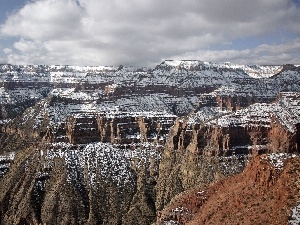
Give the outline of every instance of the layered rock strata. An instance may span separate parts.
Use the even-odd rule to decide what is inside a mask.
[[[241,172],[250,159],[257,154],[285,152],[286,153],[299,153],[299,147],[300,97],[299,93],[281,93],[276,102],[269,104],[255,104],[235,112],[223,111],[218,108],[200,108],[199,111],[185,118],[178,119],[170,132],[160,165],[160,173],[157,188],[157,209],[161,210],[176,194],[194,187],[196,185],[209,183],[228,175]],[[168,181],[163,180],[166,177],[170,177]]]
[[[22,66],[0,65],[0,103],[1,107],[0,160],[0,224],[150,224],[155,220],[157,210],[162,210],[175,195],[200,185],[210,183],[241,172],[255,154],[275,152],[299,152],[299,67],[290,65],[282,66],[242,66],[225,63],[209,63],[197,61],[166,61],[154,68],[108,67],[36,66]],[[262,176],[258,183],[268,183],[269,176]],[[186,212],[181,206],[175,211]],[[184,220],[191,221],[190,217]]]

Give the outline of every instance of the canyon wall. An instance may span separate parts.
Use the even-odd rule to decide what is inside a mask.
[[[154,68],[108,67],[35,66],[0,65],[0,127],[0,224],[151,224],[158,218],[160,222],[175,220],[185,223],[197,217],[182,218],[180,212],[188,212],[178,204],[176,208],[166,208],[172,199],[194,190],[192,196],[198,196],[201,201],[191,200],[197,206],[194,210],[197,214],[207,200],[201,191],[193,188],[209,187],[212,182],[224,184],[236,181],[226,177],[243,172],[248,164],[244,178],[252,182],[250,187],[258,186],[264,191],[275,185],[279,178],[278,170],[265,163],[259,165],[257,155],[266,154],[299,153],[299,120],[300,105],[299,66],[242,66],[194,61],[166,61]],[[199,217],[199,221],[213,221],[211,216],[216,209],[212,199],[208,209]],[[291,192],[273,193],[276,197]],[[288,201],[287,208],[293,205],[293,201]],[[230,196],[233,186],[227,189]],[[227,214],[217,214],[216,219]],[[215,200],[219,201],[221,197],[217,194]],[[236,198],[237,207],[241,199]]]

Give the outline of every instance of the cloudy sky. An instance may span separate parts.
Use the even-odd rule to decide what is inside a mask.
[[[145,0],[0,0],[0,63],[24,64],[104,65],[151,66],[158,63],[165,59],[195,59],[204,61],[225,62],[230,62],[242,64],[300,64],[300,0]]]

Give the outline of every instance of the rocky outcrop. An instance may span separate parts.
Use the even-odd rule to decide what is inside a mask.
[[[238,173],[242,171],[247,163],[252,158],[251,154],[238,154],[240,155],[233,154],[230,156],[211,155],[212,151],[207,151],[206,155],[198,152],[192,152],[188,149],[176,150],[167,148],[164,151],[159,169],[159,175],[156,187],[157,196],[156,203],[157,210],[161,210],[176,194],[188,190],[200,184],[207,184],[229,175]],[[164,178],[168,176],[168,180]]]
[[[282,125],[278,119],[274,118],[271,124],[271,128],[268,134],[269,146],[270,149],[272,149],[272,152],[299,152],[300,148],[300,137],[299,133],[300,131],[299,127],[300,128],[299,124],[296,124],[296,130],[295,132],[291,132],[284,127],[284,125]]]
[[[153,188],[155,184],[155,163],[156,159],[148,155],[143,156],[143,150],[135,148],[136,156],[130,154],[130,149],[119,149],[109,144],[97,143],[85,145],[73,145],[60,143],[54,144],[41,143],[40,145],[20,150],[13,159],[5,162],[13,163],[5,175],[0,177],[1,182],[0,189],[0,224],[38,224],[42,223],[59,224],[150,224],[156,217]]]
[[[97,125],[96,116],[94,115],[89,115],[91,116],[81,117],[77,118],[71,117],[68,118],[66,124],[67,128],[66,129],[66,134],[70,143],[73,144],[77,144],[82,143],[84,144],[92,142],[96,142],[101,140],[100,135],[100,133]]]
[[[253,152],[249,146],[264,145],[268,144],[266,138],[270,129],[265,127],[257,127],[253,126],[247,127],[241,127],[237,126],[229,127],[220,127],[210,126],[203,124],[197,124],[191,125],[184,123],[180,120],[177,120],[175,125],[172,129],[171,134],[168,140],[168,146],[175,150],[188,151],[194,153],[198,155],[217,156],[230,156],[234,154],[252,154]]]
[[[72,144],[83,144],[97,141],[106,142],[117,144],[147,143],[164,144],[170,128],[173,124],[176,117],[171,115],[155,113],[153,114],[142,113],[138,114],[123,113],[119,113],[112,116],[107,116],[104,114],[91,114],[76,116],[69,116],[66,122],[66,134],[68,138],[68,142]],[[56,135],[61,135],[61,133],[56,133]]]
[[[280,154],[265,155],[257,156],[248,164],[243,173],[223,179],[207,186],[199,186],[189,191],[180,194],[172,199],[169,205],[165,207],[163,211],[158,212],[157,224],[237,224],[241,223],[246,224],[256,224],[260,223],[267,224],[287,224],[291,217],[291,208],[298,204],[298,200],[300,196],[299,177],[299,157]],[[283,163],[280,169],[276,163]],[[274,165],[274,158],[276,162]]]
[[[299,123],[300,119],[299,110],[299,95],[296,93],[282,93],[276,103],[268,104],[255,104],[250,107],[234,112],[229,112],[216,113],[212,110],[208,110],[204,108],[195,114],[185,118],[177,119],[169,134],[167,141],[167,146],[164,152],[160,165],[160,174],[157,187],[157,207],[159,210],[177,194],[182,191],[188,190],[199,184],[206,184],[222,177],[241,172],[252,157],[258,154],[284,152],[286,153],[299,152]],[[169,182],[164,181],[164,177],[169,177]]]

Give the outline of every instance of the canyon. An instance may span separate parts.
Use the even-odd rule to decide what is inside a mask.
[[[297,224],[299,217],[299,173],[298,169],[300,141],[300,66],[294,65],[268,66],[251,66],[186,60],[178,61],[167,60],[154,67],[146,68],[100,66],[96,67],[26,65],[28,66],[0,65],[0,224],[200,224],[239,224],[269,223],[276,224]]]

